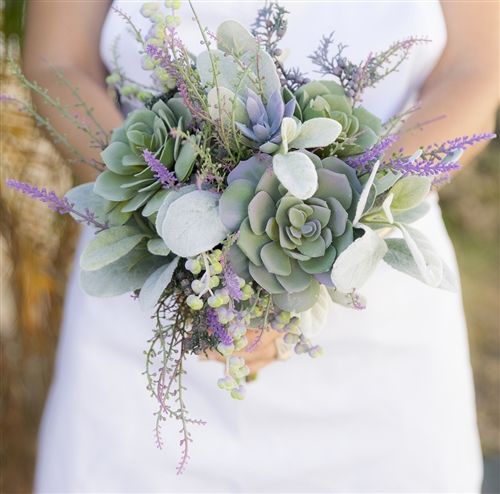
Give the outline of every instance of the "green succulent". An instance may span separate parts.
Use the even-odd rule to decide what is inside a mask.
[[[323,80],[308,83],[299,88],[294,95],[298,103],[295,115],[304,121],[319,117],[333,118],[342,126],[342,132],[335,144],[327,148],[327,154],[345,157],[361,153],[375,144],[378,140],[381,129],[381,120],[360,106],[353,109],[350,99],[345,95],[342,87],[333,81]]]
[[[353,207],[360,192],[361,185],[353,169],[337,158],[320,159],[308,152],[317,169],[318,188],[312,197],[302,200],[290,194],[280,183],[270,166],[271,158],[263,154],[240,163],[228,176],[228,186],[220,198],[219,215],[222,222],[229,231],[238,231],[238,240],[232,247],[229,255],[236,270],[240,275],[252,278],[256,283],[273,295],[274,302],[284,310],[304,311],[313,305],[319,292],[318,280],[325,281],[336,258],[353,240]]]
[[[127,117],[123,125],[113,132],[110,143],[104,150],[101,155],[107,169],[99,175],[95,183],[95,193],[107,200],[120,203],[119,210],[124,213],[131,213],[144,206],[158,194],[164,195],[161,184],[144,159],[143,153],[146,149],[152,152],[168,170],[174,170],[179,182],[188,179],[192,171],[196,157],[196,152],[191,142],[182,140],[180,136],[174,137],[169,133],[173,129],[184,130],[191,122],[192,116],[180,97],[174,97],[165,101],[158,99],[150,109],[143,108],[132,111]]]

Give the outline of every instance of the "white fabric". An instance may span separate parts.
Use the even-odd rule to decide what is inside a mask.
[[[302,356],[268,366],[248,388],[247,400],[239,403],[215,387],[222,370],[217,362],[188,361],[187,400],[191,415],[208,421],[205,427],[192,427],[191,461],[184,476],[175,476],[178,448],[177,424],[165,425],[166,448],[157,451],[152,437],[154,403],[145,389],[143,350],[151,333],[151,321],[128,296],[106,299],[89,298],[78,286],[76,261],[69,288],[55,376],[41,430],[36,485],[37,492],[319,492],[479,492],[481,465],[465,326],[460,295],[432,289],[382,264],[363,291],[369,301],[366,311],[354,311],[334,306],[320,340],[326,355],[315,360]],[[412,100],[442,51],[447,34],[438,2],[365,3],[355,2],[289,3],[289,32],[282,45],[290,50],[289,64],[312,69],[307,55],[315,48],[321,35],[336,30],[336,39],[351,46],[347,51],[355,60],[411,34],[430,36],[435,42],[417,48],[409,61],[365,98],[367,107],[386,118]],[[121,62],[133,79],[148,79],[140,69],[135,45],[119,17],[110,13],[102,35],[103,59],[109,63],[111,43],[119,32]],[[219,21],[232,16],[248,26],[261,3],[196,3],[202,21],[214,31]],[[434,196],[430,215],[418,224],[455,271],[455,257]],[[182,35],[194,52],[200,49],[187,5],[183,5]],[[148,24],[138,15],[139,3],[120,2],[121,6],[146,32]],[[84,233],[79,248],[89,239],[89,232]]]

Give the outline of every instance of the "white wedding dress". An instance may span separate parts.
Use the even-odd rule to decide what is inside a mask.
[[[364,312],[333,306],[327,323],[319,339],[326,353],[315,361],[302,355],[266,367],[248,388],[246,401],[235,401],[215,386],[222,371],[220,363],[188,360],[187,405],[192,416],[207,420],[207,426],[192,426],[191,460],[184,475],[176,477],[175,468],[179,454],[177,424],[165,424],[165,449],[157,450],[153,437],[155,403],[146,390],[143,353],[153,324],[129,295],[108,299],[90,298],[79,289],[77,257],[68,292],[54,380],[41,427],[36,483],[36,492],[393,492],[404,493],[479,492],[482,471],[465,323],[460,295],[430,288],[382,264],[363,290],[369,305]],[[315,76],[307,55],[315,49],[321,36],[335,30],[337,41],[350,45],[347,52],[354,61],[382,49],[394,41],[412,35],[426,35],[434,42],[417,47],[401,69],[365,95],[365,106],[385,119],[418,97],[418,90],[439,58],[446,41],[446,30],[439,2],[306,2],[289,3],[289,30],[281,46],[289,52],[288,64],[302,67]],[[121,63],[133,79],[148,80],[141,68],[137,48],[123,20],[110,10],[102,35],[102,57],[109,64],[112,43],[118,34]],[[261,2],[199,2],[195,4],[203,23],[214,32],[219,22],[232,17],[249,26]],[[436,197],[431,197],[431,213],[417,225],[456,271],[453,249],[444,227]],[[192,51],[200,51],[199,37],[187,5],[183,4],[181,34]],[[146,33],[149,23],[139,15],[140,3],[124,1],[118,3]],[[91,235],[87,230],[81,237],[80,250]]]

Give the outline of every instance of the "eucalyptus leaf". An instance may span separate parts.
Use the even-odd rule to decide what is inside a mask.
[[[221,23],[217,29],[217,45],[218,49],[226,53],[236,56],[240,56],[248,52],[256,52],[259,48],[258,42],[244,26],[235,20],[228,20]]]
[[[219,218],[218,209],[219,196],[215,193],[203,190],[195,190],[184,195],[173,201],[168,208],[159,229],[159,234],[173,253],[182,257],[192,257],[211,249],[224,240],[229,233]]]

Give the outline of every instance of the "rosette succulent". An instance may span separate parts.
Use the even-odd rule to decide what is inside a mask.
[[[375,144],[378,140],[381,129],[381,120],[360,106],[353,109],[351,102],[344,92],[343,88],[333,81],[323,80],[308,83],[297,90],[295,94],[298,103],[296,111],[296,115],[304,121],[320,117],[335,119],[342,127],[342,132],[337,141],[329,151],[329,154],[335,154],[341,157],[345,157],[361,153]]]
[[[266,153],[272,153],[278,150],[281,139],[281,125],[284,117],[291,117],[294,112],[296,103],[294,99],[285,104],[279,91],[277,90],[272,93],[266,105],[263,104],[262,98],[250,89],[247,89],[247,96],[244,105],[245,111],[240,113],[245,119],[241,122],[237,121],[236,126],[248,140],[248,142],[252,147],[257,148]]]
[[[318,187],[312,197],[302,200],[288,193],[278,180],[271,167],[271,157],[264,155],[240,163],[228,176],[228,187],[221,196],[219,204],[220,220],[229,231],[238,231],[238,239],[230,252],[231,261],[240,276],[250,277],[263,288],[273,295],[275,303],[284,310],[304,311],[314,304],[319,290],[318,280],[325,281],[336,258],[353,240],[353,207],[361,189],[361,185],[353,169],[337,158],[320,159],[308,152],[317,169]]]
[[[167,170],[174,170],[178,181],[183,181],[190,177],[196,157],[196,151],[190,141],[183,141],[180,136],[175,137],[170,133],[174,129],[184,129],[189,126],[192,118],[189,110],[185,107],[181,98],[174,97],[166,101],[159,100],[149,109],[145,108],[132,111],[127,117],[123,125],[113,132],[110,144],[105,148],[101,155],[107,169],[99,175],[95,183],[95,193],[107,200],[121,203],[120,210],[125,213],[130,213],[147,204],[160,190],[162,186],[157,174],[152,170],[144,158],[144,151],[148,149]]]

